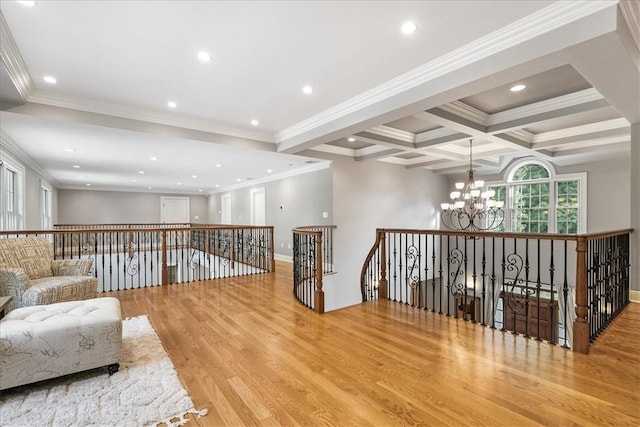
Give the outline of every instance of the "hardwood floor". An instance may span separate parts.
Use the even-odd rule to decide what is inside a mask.
[[[188,424],[196,426],[289,425],[383,426],[402,425],[640,425],[640,304],[631,304],[585,356],[557,347],[387,301],[375,301],[320,315],[301,306],[291,295],[291,265],[278,262],[276,273],[198,283],[112,293],[121,299],[124,317],[148,314],[197,408],[208,408],[209,414]]]

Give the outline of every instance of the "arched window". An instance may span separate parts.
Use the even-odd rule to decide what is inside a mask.
[[[515,163],[507,172],[505,182],[499,183],[492,183],[488,186],[496,192],[494,199],[505,201],[506,213],[502,231],[508,231],[530,233],[550,233],[573,234],[586,232],[586,174],[557,175],[552,167],[541,161],[529,159]]]

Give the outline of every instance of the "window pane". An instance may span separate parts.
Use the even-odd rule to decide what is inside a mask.
[[[517,185],[513,187],[513,206],[512,217],[513,231],[517,232],[536,233],[544,233],[548,232],[549,208],[549,183],[541,183],[539,184],[529,184]]]
[[[522,181],[538,179],[548,179],[550,176],[549,172],[544,166],[537,164],[526,164],[517,169],[513,176],[513,181]]]
[[[492,228],[492,231],[506,231],[506,226],[504,220],[504,215],[506,215],[507,207],[506,201],[507,201],[506,197],[507,187],[504,185],[500,186],[488,186],[488,189],[496,191],[493,199],[496,201],[501,201],[505,203],[501,213],[499,213],[496,215],[489,214],[488,219],[488,224],[490,225],[495,222],[496,223],[500,223],[499,227]]]
[[[562,181],[556,183],[556,229],[558,233],[569,234],[575,234],[578,232],[579,212],[578,193],[579,195],[579,181],[576,180],[572,181]]]

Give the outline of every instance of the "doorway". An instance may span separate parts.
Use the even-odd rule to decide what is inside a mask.
[[[252,189],[250,193],[251,201],[251,225],[266,225],[266,214],[265,193],[265,189],[263,186],[262,188]]]
[[[190,223],[189,202],[189,197],[169,197],[161,196],[161,223]]]
[[[221,224],[231,224],[231,197],[230,193],[221,195]]]

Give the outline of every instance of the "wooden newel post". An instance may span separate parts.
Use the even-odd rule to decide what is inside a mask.
[[[162,258],[161,283],[164,285],[168,284],[168,280],[169,274],[168,276],[167,257],[167,239],[166,230],[162,230]]]
[[[573,324],[573,350],[584,354],[588,354],[589,350],[590,339],[588,315],[587,267],[587,242],[585,236],[578,236],[576,251],[577,252],[576,273],[576,318]]]
[[[275,251],[274,228],[272,225],[269,229],[270,235],[270,243],[271,241],[270,247],[268,252],[270,257],[270,272],[274,272],[276,268],[275,261],[274,253]]]
[[[386,235],[384,231],[378,230],[379,236],[380,253],[381,273],[380,278],[378,283],[379,291],[379,299],[388,299],[388,285],[386,268],[387,268],[386,240]]]
[[[324,313],[324,303],[323,278],[323,273],[322,256],[318,256],[322,253],[322,235],[320,232],[319,236],[316,236],[316,286],[314,300],[315,302],[314,307],[314,311],[319,314]]]
[[[235,244],[235,235],[236,229],[232,228],[231,231],[231,246],[230,251],[231,269],[235,269],[235,253],[236,249]]]

